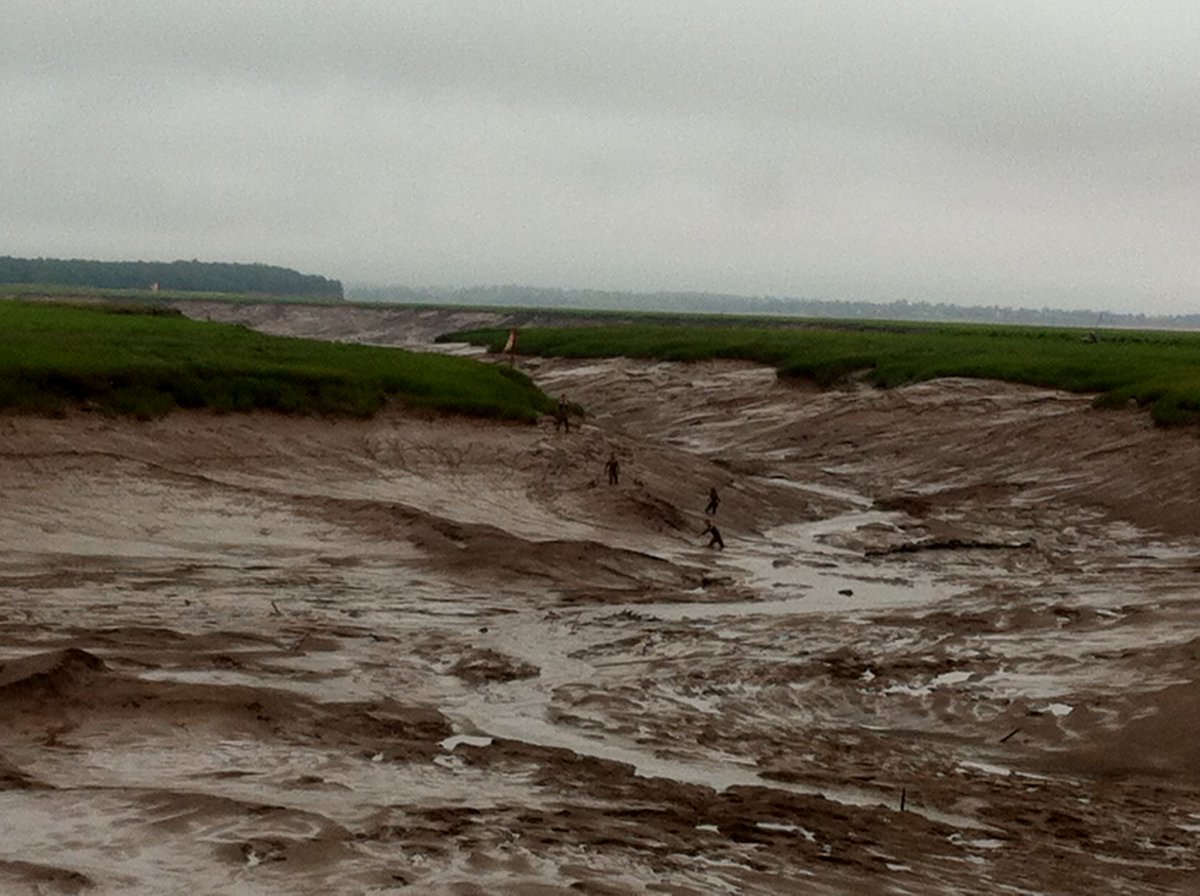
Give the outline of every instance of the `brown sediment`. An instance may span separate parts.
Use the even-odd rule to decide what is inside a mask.
[[[545,390],[588,408],[583,426],[556,433],[551,419],[532,427],[385,414],[369,422],[185,413],[140,425],[82,414],[64,419],[0,418],[0,716],[0,888],[16,892],[85,892],[710,893],[1185,892],[1200,873],[1197,647],[1200,464],[1194,431],[1157,429],[1140,413],[1093,411],[1086,397],[966,379],[887,390],[798,388],[753,365],[522,360]],[[456,324],[430,312],[214,307],[276,331],[411,344]],[[725,552],[705,551],[703,508],[714,486]],[[608,488],[603,463],[617,451],[622,484]]]

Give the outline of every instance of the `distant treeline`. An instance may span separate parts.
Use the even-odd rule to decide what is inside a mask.
[[[343,298],[342,282],[315,275],[306,275],[290,269],[262,264],[248,264],[192,261],[152,262],[139,261],[113,262],[73,259],[31,259],[0,256],[0,283],[57,285],[112,289],[147,289],[158,288],[163,290],[315,297],[335,299]]]
[[[1172,329],[1200,329],[1200,315],[1153,316],[1082,310],[1012,308],[997,306],[966,306],[944,303],[897,301],[886,303],[846,300],[824,300],[765,296],[753,297],[722,294],[673,292],[641,293],[588,290],[565,290],[503,285],[462,288],[432,288],[353,286],[348,290],[350,299],[368,301],[514,307],[546,307],[640,312],[715,313],[817,318],[1009,324],[1087,328]]]

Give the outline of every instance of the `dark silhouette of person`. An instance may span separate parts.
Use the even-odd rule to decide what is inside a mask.
[[[564,428],[568,434],[570,431],[569,406],[565,397],[560,397],[554,414],[556,432]]]
[[[706,516],[710,516],[715,514],[720,504],[720,499],[716,489],[712,486],[709,493],[709,500],[705,510]]]
[[[701,534],[706,534],[710,535],[709,548],[715,547],[723,550],[725,545],[722,537],[717,527],[713,524],[712,520],[706,520],[706,524],[705,528]]]
[[[619,463],[614,452],[612,453],[605,465],[605,471],[610,485],[615,485],[619,484]]]

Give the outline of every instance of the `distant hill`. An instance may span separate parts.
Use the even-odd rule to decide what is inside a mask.
[[[154,262],[136,261],[111,262],[75,259],[23,258],[0,256],[0,284],[35,284],[113,289],[151,289],[267,295],[343,299],[342,282],[315,275],[306,275],[290,269],[262,264],[249,264],[191,261]]]
[[[1160,329],[1200,329],[1200,314],[1155,316],[1083,310],[1012,308],[997,306],[966,306],[944,303],[898,301],[887,303],[760,296],[752,297],[723,294],[674,292],[640,293],[593,290],[566,290],[504,285],[453,288],[351,285],[347,290],[349,299],[363,301],[515,307],[544,307],[638,312],[717,313],[819,318],[1012,324],[1087,328]]]

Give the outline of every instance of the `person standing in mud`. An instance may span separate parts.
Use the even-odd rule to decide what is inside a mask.
[[[709,494],[709,500],[705,510],[705,516],[714,516],[720,504],[720,500],[716,488],[711,486]]]
[[[564,428],[567,434],[570,431],[569,406],[565,396],[560,396],[555,412],[555,426],[556,432]]]
[[[715,547],[719,549],[723,550],[725,545],[722,537],[719,531],[711,519],[707,519],[705,528],[701,534],[704,535],[710,535],[709,548]]]
[[[609,458],[605,465],[605,470],[608,480],[609,485],[619,485],[619,464],[614,451]]]

